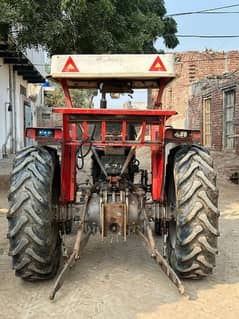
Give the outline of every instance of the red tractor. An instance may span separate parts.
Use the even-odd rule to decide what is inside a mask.
[[[77,223],[76,238],[72,254],[68,258],[59,274],[50,297],[52,300],[62,284],[65,273],[80,256],[82,250],[90,236],[98,234],[102,241],[107,236],[121,236],[124,241],[132,234],[136,234],[146,242],[152,256],[183,294],[184,288],[180,279],[191,278],[200,279],[212,273],[217,252],[218,222],[218,192],[216,184],[216,173],[213,167],[213,161],[208,151],[200,145],[200,131],[177,129],[165,126],[167,120],[177,112],[161,109],[161,98],[164,88],[174,77],[174,63],[172,54],[156,55],[65,55],[53,56],[51,73],[53,79],[62,84],[66,104],[66,108],[55,108],[54,112],[62,114],[63,128],[27,128],[26,136],[37,141],[37,146],[31,146],[23,149],[16,154],[12,171],[8,213],[9,229],[10,253],[16,275],[27,281],[43,280],[53,278],[60,269],[64,234],[72,233],[72,225]],[[124,93],[132,94],[134,89],[158,89],[158,96],[153,108],[144,110],[107,108],[106,94]],[[69,89],[97,89],[101,94],[100,108],[96,109],[73,108]],[[141,168],[136,153],[137,147],[149,147],[151,155],[147,160],[152,162],[150,171]],[[85,162],[91,160],[91,180],[81,180],[81,170]],[[155,238],[159,234],[163,239],[163,251],[162,256],[156,247]]]

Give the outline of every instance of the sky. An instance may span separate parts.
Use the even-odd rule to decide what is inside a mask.
[[[190,0],[165,0],[165,6],[167,10],[167,14],[196,11],[238,4],[238,7],[227,9],[217,10],[220,11],[237,11],[238,13],[234,14],[197,14],[180,16],[174,17],[178,26],[178,34],[185,35],[193,34],[194,35],[239,35],[239,2],[235,0],[215,0],[211,1],[205,0],[196,1]],[[209,49],[220,51],[239,50],[239,37],[237,38],[204,39],[198,38],[179,38],[180,44],[175,49],[171,50],[164,46],[162,39],[156,41],[155,46],[158,50],[162,49],[166,52],[179,52],[191,50],[202,51]],[[116,108],[121,108],[124,103],[131,100],[127,94],[116,100],[111,100],[108,96],[109,106]],[[133,101],[142,102],[146,102],[147,98],[146,94],[146,90],[135,90]],[[99,96],[94,99],[95,105],[99,104]]]
[[[239,35],[239,7],[234,7],[234,8],[219,10],[217,11],[237,11],[238,13],[232,14],[201,14],[187,15],[174,17],[178,26],[178,34],[216,35]],[[206,49],[210,49],[218,51],[239,50],[239,38],[221,39],[211,39],[189,38],[179,38],[180,43],[173,51],[183,51],[192,50],[203,51]],[[239,4],[239,1],[233,0],[215,0],[211,1],[205,0],[196,1],[190,0],[165,0],[165,6],[167,10],[167,14],[170,14],[182,12],[187,12],[208,9],[230,5]],[[172,51],[168,49],[163,45],[163,41],[161,39],[156,42],[155,47],[158,49],[162,49],[166,51]]]

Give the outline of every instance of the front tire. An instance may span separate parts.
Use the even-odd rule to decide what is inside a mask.
[[[167,191],[168,199],[168,207],[171,207],[171,214],[173,211],[174,219],[169,222],[168,247],[168,258],[172,267],[181,278],[186,278],[199,279],[208,276],[212,271],[215,266],[215,259],[217,252],[217,237],[219,236],[218,225],[218,219],[219,215],[218,206],[218,190],[216,186],[216,174],[213,165],[212,159],[206,150],[197,146],[185,146],[176,151],[172,158],[171,162],[173,170],[173,174],[168,174],[169,179]]]
[[[57,165],[57,158],[54,153],[50,154],[46,148],[32,146],[23,149],[17,153],[13,165],[10,188],[9,199],[9,210],[8,214],[9,230],[8,236],[10,243],[10,249],[9,253],[12,257],[12,263],[15,274],[25,280],[29,281],[49,279],[55,275],[59,266],[61,254],[61,243],[58,226],[55,220],[53,207],[54,195],[54,176]]]

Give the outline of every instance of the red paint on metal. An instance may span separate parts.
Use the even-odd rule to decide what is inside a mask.
[[[162,189],[164,181],[164,164],[165,160],[164,156],[164,150],[163,143],[160,147],[160,145],[153,145],[151,148],[151,155],[152,177],[152,197],[154,201],[163,201],[163,197],[164,195]],[[159,126],[155,125],[151,125],[151,138],[152,140],[156,140],[164,142],[164,130],[165,122],[166,118],[163,118],[161,123]]]
[[[104,143],[101,139],[101,141],[94,141],[88,142],[90,141],[85,142],[79,141],[74,141],[66,142],[67,145],[72,145],[81,146],[82,144],[85,146],[93,146],[97,147],[114,146],[120,147],[131,146],[135,146],[139,147],[143,146],[150,147],[155,145],[156,146],[162,146],[163,144],[163,143],[158,141],[148,142],[140,143],[142,142],[126,141],[125,143],[119,142],[105,141]]]
[[[62,155],[61,178],[61,201],[64,203],[70,202],[74,201],[75,194],[76,180],[76,159],[75,161],[76,155],[76,145],[67,144],[66,140],[67,141],[71,140],[69,127],[70,128],[68,115],[63,115],[63,134]]]
[[[76,188],[76,151],[77,145],[72,145],[65,143],[68,141],[77,139],[77,133],[76,124],[71,124],[71,133],[70,135],[69,115],[63,113],[63,134],[62,155],[61,178],[61,200],[65,203],[74,201]],[[70,95],[66,80],[62,80],[61,83],[63,88],[66,106],[67,106],[67,109],[72,109],[73,107],[72,101]]]
[[[82,122],[93,123],[101,122],[101,140],[87,141],[85,140],[84,145],[89,145],[90,141],[94,146],[102,147],[107,146],[151,146],[152,150],[152,170],[153,174],[152,185],[152,193],[154,201],[159,201],[163,199],[161,198],[164,170],[163,146],[164,140],[164,124],[166,119],[173,115],[178,114],[174,111],[162,110],[138,110],[94,109],[58,108],[53,110],[58,113],[62,113],[65,118],[69,120],[70,116],[74,115],[71,121],[82,119]],[[62,191],[64,200],[72,200],[74,192],[73,184],[75,183],[75,156],[74,149],[81,143],[65,135],[64,142],[65,147],[70,146],[73,155],[69,156],[66,150],[66,163],[63,168],[63,174],[62,184],[66,178],[70,181]],[[106,126],[108,122],[122,123],[122,132],[121,141],[106,141]],[[128,141],[124,135],[125,129],[129,123],[141,124],[142,130],[142,135],[139,141]],[[147,125],[151,125],[151,143],[145,142],[145,134]],[[67,130],[66,125],[64,125],[64,131]]]
[[[70,140],[70,132],[69,117],[67,114],[64,114],[63,117],[63,142],[68,141],[66,140]]]
[[[83,133],[83,141],[87,141],[88,139],[88,125],[86,121],[83,121],[82,125]]]
[[[169,117],[173,115],[176,115],[177,113],[176,111],[162,110],[152,109],[154,110],[135,110],[113,109],[94,109],[64,108],[54,108],[54,112],[58,113],[69,114],[93,115],[98,115],[103,117],[103,115],[114,115],[114,120],[117,121],[117,116],[127,116],[128,119],[133,116],[138,116],[145,117],[143,116],[151,117],[155,117],[153,118],[165,116]]]
[[[164,182],[164,174],[165,156],[164,152],[166,148],[158,146],[152,146],[151,150],[152,182],[152,197],[154,201],[163,201],[164,195],[162,189]],[[151,126],[151,140],[159,139],[164,142],[164,138],[165,122],[167,119],[166,115],[162,120],[159,126],[154,126],[156,125]],[[162,105],[161,101],[163,92],[166,85],[166,80],[162,78],[159,88],[156,100],[154,104],[154,109],[162,109]],[[156,65],[157,58],[155,62]],[[156,70],[151,70],[154,71]]]
[[[68,73],[75,72],[79,72],[79,70],[76,65],[72,57],[70,56],[67,60],[62,70],[62,72],[70,72]]]
[[[72,124],[71,127],[71,135],[72,139],[76,139],[77,137],[77,128],[76,124]]]
[[[126,136],[127,126],[127,122],[124,120],[122,123],[122,143],[124,144],[126,140]]]
[[[67,82],[64,78],[62,81],[61,79],[61,84],[63,89],[65,102],[68,109],[69,107],[70,109],[74,107],[73,106],[70,94],[68,87]]]
[[[185,143],[201,143],[201,137],[202,139],[201,132],[198,130],[181,129],[167,128],[165,131],[165,143],[174,143],[178,144]],[[187,132],[187,136],[185,137],[178,137],[174,134],[177,132],[178,133],[183,132]]]
[[[57,140],[61,140],[63,136],[63,134],[62,129],[54,129],[54,138]]]
[[[155,151],[157,150],[152,151],[151,157],[152,165],[152,196],[153,200],[158,202],[163,200],[162,188],[164,179],[164,155],[163,148],[160,150]]]
[[[154,109],[162,109],[162,105],[161,101],[164,90],[167,83],[165,79],[162,79],[160,83],[160,85],[158,91],[157,97],[154,103]]]
[[[150,68],[149,71],[167,71],[167,70],[160,57],[158,56],[153,63]]]
[[[73,108],[72,103],[66,81],[64,79],[62,82],[67,108],[55,108],[54,112],[63,114],[63,133],[62,156],[62,175],[61,200],[65,203],[74,201],[76,188],[76,150],[81,144],[101,147],[110,146],[151,146],[152,170],[152,196],[155,201],[163,201],[163,193],[162,189],[164,180],[164,127],[166,119],[173,115],[178,114],[174,111],[157,109],[149,110],[136,110],[114,109],[85,109]],[[106,129],[107,123],[122,123],[121,141],[108,141],[106,138]],[[131,140],[127,140],[127,124],[141,124],[141,136],[139,141]],[[87,129],[89,123],[101,123],[101,138],[98,140],[89,140]],[[83,141],[77,140],[76,131],[76,123],[82,122],[83,136]],[[151,129],[151,142],[145,141],[145,135],[148,127]],[[161,91],[163,91],[166,82],[162,80],[160,86]],[[161,99],[162,92],[160,94],[157,100]],[[72,128],[71,135],[69,129]]]
[[[35,139],[36,137],[36,130],[38,129],[34,128],[26,128],[25,135],[27,138]]]
[[[67,84],[66,80],[64,78],[61,82],[64,93],[64,97],[67,108],[68,108],[72,109],[73,107],[73,106],[69,90]],[[72,124],[71,129],[71,135],[72,139],[76,139],[77,137],[77,131],[76,124]]]
[[[141,125],[141,131],[142,129],[141,134],[141,142],[143,145],[145,140],[146,126],[146,121],[143,121]]]
[[[106,122],[104,121],[102,121],[101,126],[101,135],[102,143],[105,143],[106,137]]]

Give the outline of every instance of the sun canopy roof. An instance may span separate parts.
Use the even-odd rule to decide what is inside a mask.
[[[65,79],[69,87],[90,88],[98,88],[101,82],[118,81],[130,81],[133,88],[154,88],[158,87],[161,80],[163,79],[168,82],[175,77],[174,68],[174,58],[173,54],[147,55],[124,55],[56,55],[52,57],[51,72],[52,78],[58,81]]]

